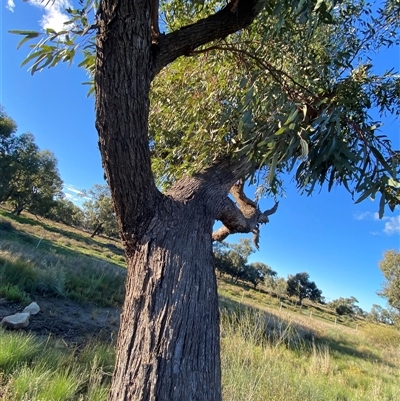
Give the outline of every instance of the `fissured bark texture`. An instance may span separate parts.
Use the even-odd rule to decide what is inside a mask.
[[[95,83],[96,105],[96,125],[103,165],[110,188],[128,265],[127,291],[118,340],[116,365],[108,401],[220,401],[221,394],[218,301],[212,251],[212,227],[216,218],[229,216],[234,208],[227,195],[231,187],[243,174],[241,168],[225,162],[214,166],[194,177],[181,179],[166,195],[161,194],[155,185],[151,169],[148,130],[150,84],[156,73],[178,57],[201,45],[234,32],[251,23],[258,11],[259,0],[234,0],[215,14],[183,29],[155,39],[151,37],[151,3],[158,4],[149,0],[102,0],[98,12],[98,24]],[[232,222],[231,232],[239,227],[246,227],[246,221],[235,226]]]
[[[128,258],[128,275],[126,300],[122,317],[117,349],[117,363],[111,393],[109,400],[204,400],[217,401],[221,399],[220,388],[220,352],[218,302],[215,273],[214,273],[211,235],[213,220],[209,215],[199,212],[197,201],[186,205],[166,199],[166,208],[151,221],[146,236],[146,242],[138,246],[132,257]]]

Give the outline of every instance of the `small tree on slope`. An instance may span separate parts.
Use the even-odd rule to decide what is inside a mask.
[[[309,280],[309,274],[305,272],[301,273],[297,273],[296,275],[289,275],[287,282],[287,294],[290,296],[295,296],[299,298],[298,304],[302,306],[302,301],[307,298],[314,302],[321,301],[322,291],[318,289],[315,283]]]

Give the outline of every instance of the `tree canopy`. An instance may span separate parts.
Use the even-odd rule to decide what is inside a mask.
[[[283,177],[292,172],[299,190],[309,194],[318,186],[326,185],[330,191],[337,184],[344,185],[357,202],[380,194],[379,212],[382,217],[385,203],[393,210],[400,201],[399,167],[400,155],[381,130],[381,124],[372,117],[370,112],[373,107],[381,117],[386,114],[400,115],[400,82],[396,71],[390,69],[379,74],[373,67],[372,53],[399,43],[399,21],[396,2],[389,1],[377,9],[371,3],[359,2],[319,2],[312,8],[309,3],[288,4],[267,2],[264,11],[259,14],[255,23],[235,34],[189,52],[187,57],[179,58],[160,72],[153,82],[151,95],[150,142],[153,170],[160,186],[168,187],[184,174],[193,173],[224,157],[250,160],[245,176],[259,187],[258,194],[280,194],[283,190]],[[64,32],[48,30],[26,61],[32,62],[32,72],[56,65],[59,61],[71,61],[77,50],[82,49],[84,59],[80,65],[94,74],[94,45],[92,36],[85,36],[93,30],[90,19],[95,4],[88,0],[80,11],[70,10],[71,19]],[[185,2],[175,0],[161,2],[162,27],[167,34],[210,14],[221,6],[219,1]],[[22,42],[37,37],[40,33],[15,31],[25,36]],[[83,44],[78,40],[84,34]]]
[[[110,237],[118,237],[118,228],[111,197],[109,189],[107,185],[103,185],[95,184],[90,190],[81,192],[83,196],[88,199],[83,202],[84,219],[84,227],[93,231],[92,237],[93,236],[101,232]]]
[[[7,116],[4,111],[1,111],[0,118],[0,165],[2,173],[0,180],[0,202],[9,202],[14,208],[13,213],[20,214],[22,210],[27,209],[36,214],[44,215],[54,204],[55,199],[62,196],[62,181],[59,174],[57,166],[57,160],[52,152],[48,150],[40,150],[36,144],[34,136],[30,133],[25,133],[20,135],[16,135],[17,127],[10,117]]]
[[[287,282],[287,294],[290,296],[295,296],[299,298],[298,304],[302,306],[302,301],[306,298],[314,302],[320,301],[322,296],[322,291],[318,289],[315,283],[309,280],[309,274],[305,272],[301,273],[298,273],[294,275],[289,275]]]
[[[387,299],[390,306],[394,308],[400,313],[400,252],[395,250],[390,250],[385,253],[383,259],[379,263],[379,267],[385,279],[385,281],[382,286],[382,290],[378,294]]]
[[[356,315],[363,315],[363,311],[360,307],[356,305],[358,301],[355,297],[351,296],[352,297],[346,298],[341,297],[332,301],[328,303],[328,307],[329,307],[335,310],[338,315],[347,315],[351,316]]]
[[[215,244],[214,248],[215,264],[216,269],[222,274],[226,274],[230,276],[235,283],[239,280],[250,283],[256,288],[259,284],[263,283],[267,280],[272,280],[277,274],[271,267],[261,262],[248,263],[248,258],[254,251],[254,250],[249,239],[240,239],[239,243],[235,244],[231,244],[224,242]]]

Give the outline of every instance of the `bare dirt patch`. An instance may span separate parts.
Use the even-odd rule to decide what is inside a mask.
[[[119,327],[121,308],[115,307],[100,307],[95,305],[83,304],[66,299],[54,298],[47,298],[35,297],[34,301],[37,302],[41,310],[37,315],[31,317],[29,326],[25,329],[20,330],[32,333],[40,337],[50,337],[62,340],[67,345],[79,345],[95,339],[107,340],[112,341],[116,338]],[[22,311],[26,305],[22,305],[17,302],[10,301],[0,298],[0,320],[4,317]]]

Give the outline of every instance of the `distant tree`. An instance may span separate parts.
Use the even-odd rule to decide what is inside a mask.
[[[3,202],[7,197],[9,190],[9,183],[15,171],[15,166],[12,155],[13,155],[16,138],[17,124],[5,113],[4,109],[0,105],[0,172],[1,170],[0,179],[0,202]]]
[[[240,278],[253,284],[254,288],[256,288],[258,284],[264,283],[268,282],[271,287],[271,282],[273,283],[274,278],[277,276],[277,272],[275,271],[269,266],[261,262],[254,262],[247,265],[246,264],[243,274]]]
[[[101,233],[111,237],[118,237],[118,227],[109,189],[107,185],[103,185],[95,184],[92,188],[87,191],[83,191],[82,195],[90,198],[83,203],[85,227],[93,231],[92,233],[92,237]]]
[[[305,272],[301,273],[297,273],[296,275],[289,275],[287,282],[287,294],[290,296],[295,296],[299,298],[298,304],[302,306],[302,301],[307,298],[314,302],[321,300],[322,291],[318,289],[315,283],[309,280],[309,274]]]
[[[213,247],[214,261],[214,265],[215,269],[219,272],[220,278],[224,274],[231,275],[229,276],[233,277],[233,270],[229,259],[227,250],[228,244],[224,242],[216,242]]]
[[[54,155],[50,151],[46,150],[40,151],[32,134],[28,133],[17,135],[17,125],[4,111],[0,106],[0,202],[7,202],[13,206],[13,213],[20,214],[24,209],[28,209],[32,212],[38,214],[44,214],[50,209],[54,202],[55,198],[61,196],[62,182],[57,167],[57,161]]]
[[[394,308],[400,313],[400,252],[394,250],[390,250],[385,252],[383,260],[379,262],[379,267],[382,272],[384,276],[386,281],[382,284],[382,290],[378,292],[379,295],[387,299],[390,306]]]
[[[71,226],[78,227],[83,226],[84,220],[84,214],[82,210],[71,201],[67,199],[57,199],[51,209],[44,216],[50,219]]]
[[[341,297],[328,303],[328,307],[335,310],[335,312],[339,315],[347,315],[351,316],[359,314],[362,310],[355,304],[359,302],[358,301],[355,297],[351,296],[350,298],[343,298]]]
[[[371,310],[367,315],[367,319],[374,322],[392,325],[399,322],[399,313],[397,309],[393,308],[390,307],[386,309],[379,305],[375,304],[373,304]]]
[[[275,278],[274,283],[273,290],[276,295],[278,295],[279,298],[283,298],[287,296],[287,281],[282,277],[280,277],[276,279]]]
[[[241,238],[238,244],[223,242],[214,249],[215,268],[220,272],[231,276],[232,280],[236,283],[241,276],[245,277],[244,272],[247,264],[248,258],[254,251],[250,240]]]
[[[59,174],[57,166],[57,160],[52,152],[45,150],[41,151],[36,144],[34,137],[31,133],[27,133],[17,136],[13,134],[8,137],[8,140],[3,141],[3,148],[1,156],[2,162],[1,162],[4,173],[1,183],[1,201],[9,203],[13,208],[12,213],[19,215],[25,208],[36,214],[43,215],[52,207],[56,198],[62,196],[62,181]]]
[[[230,275],[235,284],[239,280],[252,284],[256,288],[260,283],[264,283],[265,279],[269,278],[272,279],[278,274],[268,266],[261,262],[247,263],[249,255],[254,252],[250,239],[240,239],[239,243],[235,244],[231,244],[223,242],[214,245],[214,252],[215,268],[222,274]]]

